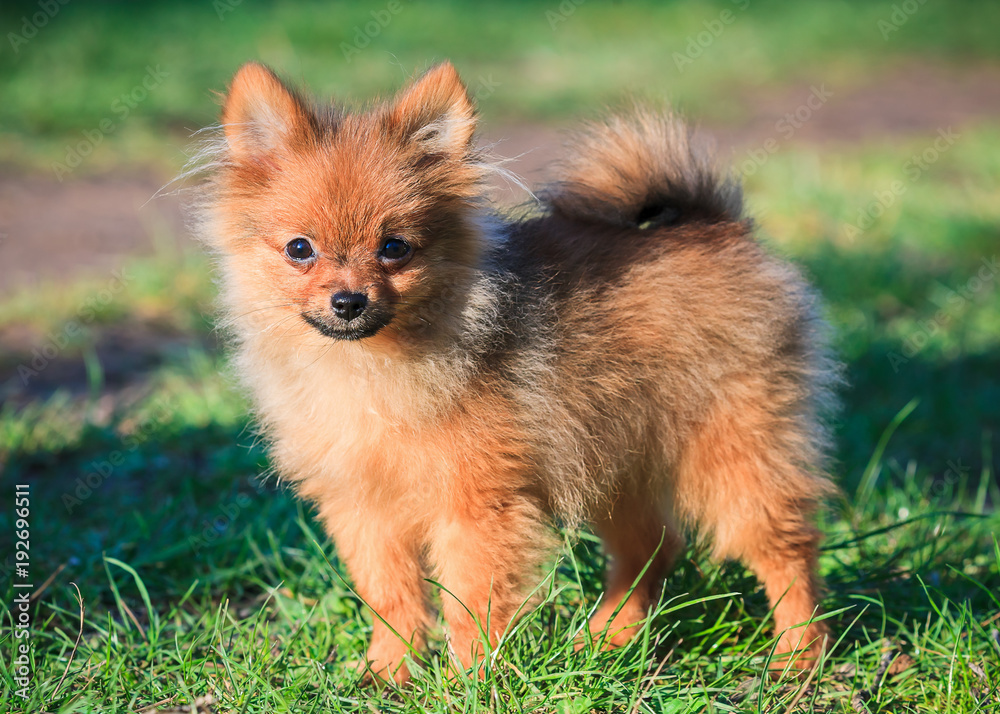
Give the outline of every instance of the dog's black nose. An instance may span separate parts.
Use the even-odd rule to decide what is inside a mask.
[[[346,321],[350,321],[361,315],[367,304],[367,299],[366,295],[359,293],[351,293],[346,291],[337,293],[332,296],[332,304],[333,310],[336,316]]]

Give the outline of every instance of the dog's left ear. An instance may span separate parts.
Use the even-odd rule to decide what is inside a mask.
[[[224,102],[222,116],[226,139],[233,157],[240,160],[266,160],[306,137],[311,125],[311,115],[305,104],[267,66],[254,62],[249,62],[241,67],[232,80]]]
[[[402,91],[391,106],[390,117],[393,124],[399,128],[407,139],[426,145],[429,153],[444,154],[455,157],[463,156],[470,146],[477,122],[475,108],[462,81],[451,62],[443,62],[430,69]]]

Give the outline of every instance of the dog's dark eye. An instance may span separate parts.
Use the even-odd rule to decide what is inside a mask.
[[[300,262],[306,261],[314,256],[314,251],[309,241],[304,238],[295,238],[286,245],[285,250],[286,255],[292,260]]]
[[[390,238],[384,244],[379,254],[383,262],[394,265],[398,265],[409,258],[412,253],[412,248],[406,241],[400,238]]]

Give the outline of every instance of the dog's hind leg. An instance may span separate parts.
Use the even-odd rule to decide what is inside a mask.
[[[754,573],[764,587],[773,612],[778,641],[772,668],[783,668],[792,657],[794,667],[809,667],[825,648],[826,624],[812,620],[818,614],[819,584],[817,566],[820,533],[811,522],[820,500],[832,487],[821,474],[809,472],[803,465],[812,456],[807,419],[776,415],[767,409],[762,400],[746,400],[738,402],[728,401],[715,406],[688,443],[678,476],[678,504],[683,513],[712,535],[717,558],[742,560]]]

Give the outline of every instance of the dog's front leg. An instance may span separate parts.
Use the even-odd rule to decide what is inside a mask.
[[[336,518],[331,514],[324,519],[337,547],[338,555],[346,564],[359,595],[373,610],[373,630],[364,668],[379,678],[402,683],[409,679],[409,671],[403,659],[412,650],[422,650],[428,619],[425,578],[421,557],[421,546],[416,534],[400,527],[398,523],[369,514],[362,518]]]
[[[478,665],[485,652],[484,632],[490,649],[494,648],[529,594],[538,574],[538,566],[550,551],[552,539],[547,517],[538,499],[511,486],[485,486],[477,479],[468,479],[451,500],[450,508],[444,510],[433,532],[430,555],[442,588],[442,609],[449,629],[451,646],[460,663],[466,668]]]

